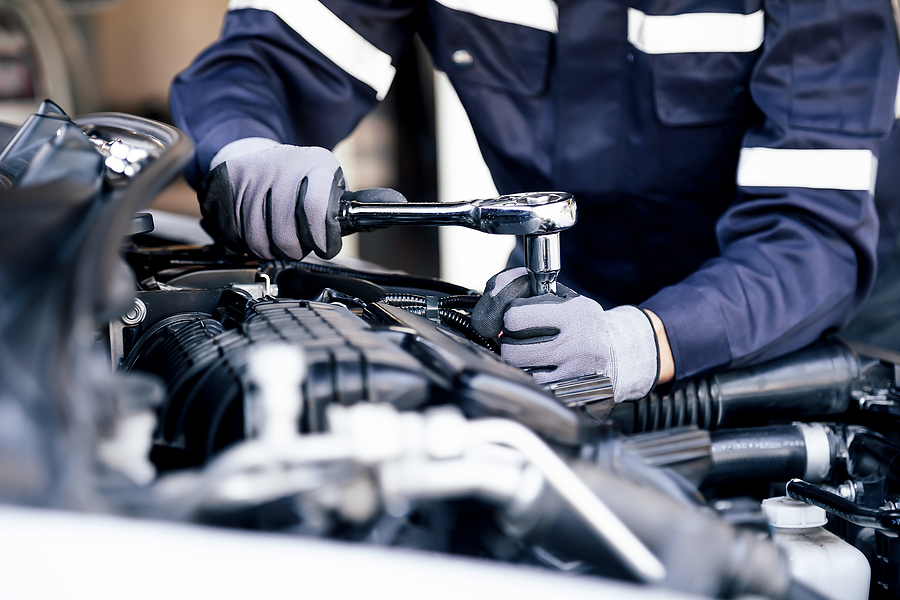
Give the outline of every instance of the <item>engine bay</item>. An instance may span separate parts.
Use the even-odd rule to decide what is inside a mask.
[[[900,452],[900,355],[890,350],[835,336],[771,363],[720,373],[635,402],[613,403],[608,379],[599,375],[543,386],[501,359],[496,344],[475,333],[469,318],[480,293],[447,282],[378,268],[318,261],[258,261],[213,244],[193,245],[156,227],[152,215],[141,211],[179,172],[192,148],[178,129],[134,116],[104,113],[71,119],[49,101],[21,127],[2,129],[6,147],[0,153],[0,474],[0,498],[7,507],[36,507],[76,514],[93,513],[168,525],[201,525],[217,532],[266,532],[281,543],[340,542],[321,554],[333,563],[361,548],[398,548],[447,561],[472,560],[475,571],[485,565],[562,575],[555,589],[631,598],[732,597],[801,598],[838,597],[896,598],[900,592],[900,488],[895,469]],[[865,582],[813,591],[781,544],[764,500],[784,497],[827,514],[827,523],[806,523],[857,549]],[[849,565],[835,564],[834,578],[851,578]],[[331,594],[354,588],[336,576]],[[497,581],[519,576],[501,569]]]

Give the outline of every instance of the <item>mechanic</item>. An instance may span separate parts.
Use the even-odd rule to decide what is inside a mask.
[[[524,268],[506,270],[490,280],[472,321],[486,336],[501,335],[503,356],[519,367],[530,368],[539,382],[598,372],[612,377],[616,400],[640,398],[658,384],[763,361],[791,352],[848,323],[874,285],[879,227],[873,195],[880,144],[892,130],[898,79],[897,37],[888,0],[403,0],[231,0],[221,36],[173,82],[170,101],[175,123],[194,139],[197,154],[185,175],[199,191],[205,226],[232,248],[266,258],[334,257],[342,244],[335,213],[344,186],[339,164],[330,151],[388,93],[398,60],[418,32],[438,69],[447,73],[465,107],[499,193],[557,189],[575,194],[580,225],[565,233],[560,294],[531,297]],[[388,190],[373,198],[403,201]]]

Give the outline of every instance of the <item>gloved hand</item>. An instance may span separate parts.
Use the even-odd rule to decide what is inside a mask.
[[[263,138],[246,138],[227,144],[213,159],[199,195],[204,228],[231,249],[265,259],[301,259],[312,251],[324,259],[333,258],[342,249],[341,232],[337,215],[342,194],[354,195],[356,200],[376,202],[405,202],[405,198],[398,192],[388,189],[366,190],[353,194],[345,192],[346,185],[341,167],[335,156],[325,148],[287,145]]]
[[[659,376],[659,352],[655,333],[649,317],[636,306],[621,306],[605,311],[598,303],[559,284],[557,294],[532,295],[530,278],[524,266],[503,271],[489,280],[483,296],[474,308],[472,322],[478,333],[489,338],[500,336],[502,357],[515,366],[529,370],[538,384],[601,372],[612,380],[615,402],[642,398],[653,388]]]

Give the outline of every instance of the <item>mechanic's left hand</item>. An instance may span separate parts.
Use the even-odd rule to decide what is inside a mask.
[[[557,294],[531,295],[530,277],[524,266],[503,271],[488,281],[484,294],[473,311],[472,324],[484,337],[495,338],[501,333],[501,355],[511,364],[530,371],[538,384],[601,372],[612,380],[615,402],[642,398],[653,388],[659,376],[659,353],[653,326],[647,314],[635,306],[621,306],[605,311],[598,303],[559,284]]]

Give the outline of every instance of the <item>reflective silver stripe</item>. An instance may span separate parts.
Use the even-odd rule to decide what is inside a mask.
[[[737,170],[737,185],[747,187],[796,187],[822,189],[834,189],[858,191],[874,191],[877,159],[871,151],[864,149],[777,149],[757,147],[742,149]]]
[[[230,0],[228,10],[251,9],[266,10],[275,14],[302,37],[345,72],[373,88],[379,100],[386,96],[397,70],[391,65],[391,56],[373,45],[337,17],[317,0]]]
[[[554,34],[558,32],[558,5],[552,0],[436,0],[445,7],[493,20],[512,23],[550,32]]]
[[[688,13],[676,15],[658,16],[648,15],[634,8],[628,8],[628,41],[637,49],[647,54],[731,52],[751,52],[761,47],[764,36],[764,12],[761,10],[748,15],[731,13]]]

